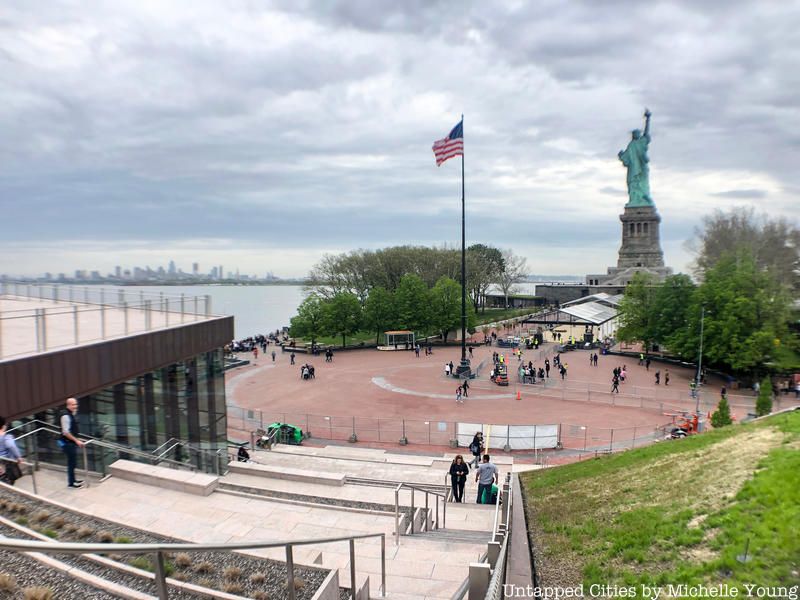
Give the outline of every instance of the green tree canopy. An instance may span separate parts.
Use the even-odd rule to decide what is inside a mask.
[[[296,316],[291,319],[290,324],[290,334],[294,337],[306,338],[311,340],[312,345],[316,343],[316,339],[325,334],[324,319],[325,306],[322,298],[313,293],[308,295],[298,308]]]
[[[372,289],[369,293],[364,307],[363,324],[365,328],[376,333],[376,343],[379,343],[381,333],[394,328],[397,318],[394,296],[381,285]]]
[[[744,250],[734,255],[726,255],[706,272],[705,279],[693,295],[687,311],[687,326],[676,331],[669,339],[670,348],[682,356],[695,360],[699,344],[701,308],[705,311],[703,352],[705,361],[734,372],[747,373],[763,371],[781,345],[794,344],[787,327],[790,299],[786,291],[769,271],[759,269],[752,254]]]
[[[645,273],[637,272],[626,288],[624,296],[619,306],[619,327],[616,335],[621,340],[630,342],[641,341],[648,350],[656,340],[656,333],[658,316],[656,303],[657,295],[657,283],[653,276]]]
[[[406,274],[401,279],[395,294],[395,303],[397,311],[399,326],[419,333],[427,328],[431,319],[431,314],[428,288],[425,283],[417,274]]]
[[[342,345],[346,346],[346,336],[351,335],[357,331],[361,325],[362,309],[359,300],[355,294],[347,292],[340,292],[324,303],[323,316],[323,328],[329,334],[342,336]]]
[[[430,325],[436,329],[446,342],[449,331],[461,329],[461,287],[459,283],[449,277],[441,277],[430,291],[431,319]],[[475,313],[472,305],[468,303],[467,308],[467,327],[470,329],[474,327],[475,319]]]

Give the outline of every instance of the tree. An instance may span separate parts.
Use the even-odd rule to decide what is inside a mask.
[[[770,377],[766,375],[761,384],[755,406],[757,416],[762,416],[770,414],[772,411],[772,400],[773,390]]]
[[[474,244],[466,249],[467,289],[475,311],[483,304],[485,311],[485,297],[491,285],[497,282],[504,268],[504,260],[502,252],[496,248],[482,244]],[[453,278],[460,282],[460,269],[459,275]]]
[[[687,326],[687,315],[696,287],[687,274],[681,274],[668,276],[662,284],[658,286],[655,295],[654,308],[655,318],[652,324],[653,342],[669,347],[669,338],[677,331],[683,329]]]
[[[498,283],[502,292],[503,292],[505,301],[504,306],[508,310],[508,296],[514,293],[517,284],[523,281],[527,275],[526,270],[526,258],[514,254],[512,250],[509,249],[502,252],[503,263],[503,267],[499,275]]]
[[[453,279],[446,277],[441,277],[430,291],[431,315],[430,323],[441,335],[445,342],[449,332],[461,327],[461,286]]]
[[[765,215],[757,216],[752,208],[738,207],[726,212],[719,210],[704,218],[702,228],[695,229],[695,237],[686,244],[696,255],[694,267],[696,276],[702,280],[708,272],[726,255],[736,254],[745,251],[753,256],[758,267],[769,271],[779,283],[792,289],[796,292],[800,291],[800,228],[783,218],[772,220]]]
[[[360,302],[356,295],[348,292],[338,293],[324,305],[323,318],[323,327],[329,334],[342,336],[342,346],[346,346],[346,336],[351,335],[357,331],[361,324],[362,310]]]
[[[392,328],[397,318],[395,303],[393,295],[382,286],[378,286],[371,290],[364,306],[363,323],[365,327],[376,333],[376,343],[380,342],[380,334]]]
[[[401,279],[395,294],[395,302],[399,324],[409,330],[419,332],[427,328],[430,321],[430,310],[428,289],[424,282],[417,274],[406,274]]]
[[[617,336],[620,340],[629,342],[640,341],[644,344],[646,351],[656,339],[656,324],[657,320],[656,303],[657,284],[653,276],[647,273],[637,272],[627,287],[623,298],[619,306],[618,316],[620,325],[617,332]]]
[[[779,284],[771,273],[758,267],[754,257],[746,250],[733,255],[726,255],[707,271],[703,282],[695,291],[687,312],[687,326],[674,332],[669,339],[670,348],[686,359],[695,360],[699,343],[701,309],[705,308],[704,337],[704,361],[728,370],[741,373],[764,372],[778,350],[783,347],[793,347],[797,341],[789,333],[787,325],[791,301],[784,287]]]
[[[296,316],[291,319],[290,324],[290,334],[294,337],[310,339],[312,346],[316,343],[316,339],[325,333],[324,318],[325,307],[323,299],[319,296],[312,293],[302,302],[298,308]]]
[[[714,428],[718,428],[732,424],[730,409],[727,397],[723,396],[720,400],[716,411],[711,416],[711,423]]]

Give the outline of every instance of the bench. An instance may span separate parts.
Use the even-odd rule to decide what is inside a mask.
[[[112,476],[141,483],[197,495],[206,496],[212,493],[217,487],[219,478],[214,475],[162,467],[127,460],[120,459],[110,465],[110,471]]]

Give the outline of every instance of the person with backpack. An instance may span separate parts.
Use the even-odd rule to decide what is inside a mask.
[[[483,450],[483,435],[481,431],[477,431],[469,447],[470,452],[473,454],[473,461],[470,462],[471,465],[474,462],[476,469],[479,465],[480,456]]]
[[[451,479],[451,484],[454,502],[463,503],[463,495],[466,478],[469,472],[469,466],[465,463],[461,454],[458,454],[454,459],[450,467],[449,472]]]

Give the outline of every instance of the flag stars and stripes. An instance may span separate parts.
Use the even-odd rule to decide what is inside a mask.
[[[445,138],[435,141],[432,148],[435,156],[437,166],[439,166],[447,160],[456,156],[463,156],[463,120],[457,124]]]

